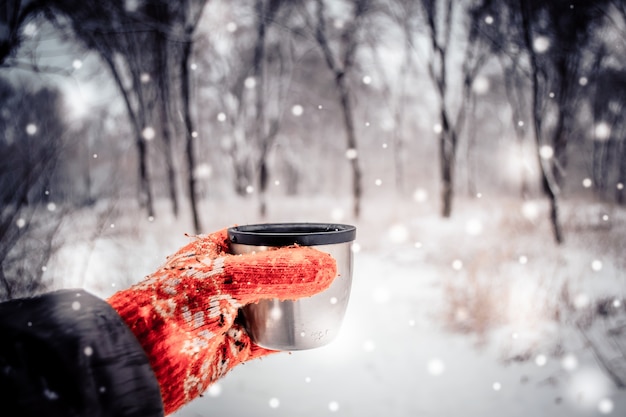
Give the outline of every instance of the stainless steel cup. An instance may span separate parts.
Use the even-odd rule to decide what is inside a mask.
[[[330,287],[322,292],[313,296],[291,301],[282,301],[275,299],[262,300],[258,303],[245,306],[242,310],[246,328],[253,341],[260,346],[275,350],[304,350],[324,346],[333,340],[338,333],[347,307],[351,289],[353,258],[351,247],[356,235],[356,228],[350,225],[318,223],[275,223],[239,226],[228,229],[231,253],[240,254],[263,251],[269,248],[293,245],[310,246],[330,254],[336,261],[338,273]]]

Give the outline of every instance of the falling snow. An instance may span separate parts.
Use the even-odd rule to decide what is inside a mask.
[[[142,2],[142,0],[125,0],[124,5],[126,11],[131,12],[135,12],[140,6]]]
[[[539,54],[541,54],[547,52],[550,47],[550,39],[544,36],[539,36],[533,40],[533,49]]]
[[[143,128],[141,135],[142,134],[143,139],[147,141],[150,141],[154,139],[156,135],[156,132],[154,128],[150,126]]]
[[[333,208],[330,215],[334,222],[342,222],[345,216],[345,212],[342,208],[336,207],[338,208]]]
[[[391,242],[397,244],[403,243],[407,241],[409,237],[409,230],[407,226],[401,223],[398,223],[391,226],[388,232],[388,236]]]
[[[35,135],[37,133],[38,129],[36,125],[32,123],[31,123],[27,125],[25,129],[27,134],[33,136],[31,135]]]
[[[427,369],[429,374],[434,376],[438,376],[444,373],[445,369],[445,365],[443,361],[441,359],[437,358],[432,358],[434,359],[429,360],[427,365]]]
[[[253,77],[247,77],[244,82],[244,86],[248,89],[252,89],[256,87],[256,79]]]
[[[548,360],[546,356],[542,354],[538,355],[537,355],[535,359],[535,362],[537,366],[542,367],[547,364]]]
[[[46,388],[43,392],[44,395],[48,400],[53,401],[59,399],[59,394],[56,392]]]
[[[604,122],[603,122],[596,124],[594,128],[594,138],[597,140],[601,141],[605,141],[609,139],[611,135],[611,128],[608,123]]]
[[[489,79],[485,77],[481,76],[477,77],[476,77],[472,85],[472,88],[475,93],[479,95],[483,95],[487,93],[489,91],[490,87]]]
[[[232,22],[228,22],[226,26],[227,31],[231,33],[237,32],[238,26],[236,23]]]
[[[280,402],[278,398],[272,398],[269,400],[269,404],[270,408],[277,408],[280,406]]]
[[[28,37],[32,37],[36,35],[38,31],[38,27],[35,23],[31,22],[30,22],[25,25],[23,30],[22,32],[24,36]]]
[[[481,220],[477,219],[472,219],[468,220],[465,226],[465,230],[468,235],[473,236],[477,236],[481,234],[483,230],[483,224]]]
[[[612,400],[607,398],[604,398],[599,401],[598,406],[598,411],[603,414],[609,414],[613,412],[614,406]]]
[[[539,208],[536,202],[528,201],[522,204],[521,211],[523,216],[527,219],[531,221],[532,221],[536,220],[539,216]]]
[[[356,149],[351,148],[347,150],[346,151],[345,155],[347,159],[352,160],[356,159],[358,154]]]
[[[211,178],[213,171],[212,166],[206,163],[202,163],[197,165],[195,170],[194,173],[194,177],[197,179],[207,180],[207,179]]]
[[[567,388],[567,393],[570,399],[575,402],[583,409],[597,409],[600,402],[604,400],[611,391],[611,383],[605,375],[599,369],[590,367],[581,369],[576,373],[572,375],[572,377]]]
[[[594,260],[591,264],[591,269],[596,272],[601,271],[603,266],[602,261],[598,260]]]
[[[554,150],[551,146],[547,145],[540,146],[539,153],[542,159],[547,160],[551,159],[554,155]]]
[[[331,401],[328,406],[328,409],[332,412],[336,412],[339,410],[339,406],[338,402],[334,401]]]
[[[297,117],[300,116],[302,116],[304,112],[304,108],[300,105],[294,105],[291,110],[292,114]]]
[[[428,193],[425,189],[421,188],[419,188],[414,191],[413,195],[413,199],[417,202],[422,203],[426,202],[428,199]]]
[[[573,354],[570,353],[563,356],[561,363],[562,368],[567,371],[573,371],[578,368],[578,361],[577,357]]]

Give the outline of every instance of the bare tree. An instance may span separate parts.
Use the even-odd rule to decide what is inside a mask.
[[[567,162],[566,148],[576,113],[580,72],[584,51],[588,44],[590,33],[601,9],[601,2],[589,3],[584,1],[568,2],[546,2],[535,0],[520,0],[519,4],[522,18],[522,34],[526,53],[528,54],[532,89],[532,119],[542,177],[542,187],[550,202],[550,217],[556,243],[562,243],[563,235],[559,219],[559,200]],[[549,124],[547,114],[554,118],[554,123]]]
[[[615,180],[615,200],[620,204],[626,203],[626,144],[624,138],[626,127],[621,116],[624,108],[624,91],[626,81],[623,68],[626,64],[622,58],[626,49],[626,32],[623,28],[626,24],[626,3],[620,0],[609,0],[604,11],[604,19],[607,29],[612,31],[604,37],[609,40],[600,41],[589,82],[593,83],[595,94],[592,102],[595,120],[599,123],[594,131],[595,136],[592,166],[594,185],[602,190],[608,188],[611,164],[615,165],[615,175],[611,178]]]
[[[520,190],[522,198],[528,197],[530,190],[530,182],[529,173],[531,169],[527,159],[527,124],[523,122],[528,118],[528,103],[530,82],[524,52],[521,18],[518,8],[505,2],[497,2],[490,0],[484,2],[480,8],[474,10],[480,14],[475,21],[478,26],[477,35],[490,54],[496,59],[502,71],[502,78],[506,100],[511,109],[511,126],[515,134],[517,151],[521,163],[519,164]]]
[[[454,192],[455,169],[458,145],[468,112],[472,105],[471,95],[473,82],[488,57],[487,51],[478,34],[478,19],[483,17],[484,1],[454,2],[450,0],[422,0],[421,4],[427,28],[431,55],[428,61],[428,72],[434,84],[439,100],[439,123],[436,129],[439,135],[439,152],[442,193],[442,217],[451,217]],[[450,56],[459,45],[454,45],[453,27],[457,27],[455,21],[457,13],[463,13],[467,20],[463,22],[465,46],[462,50],[463,58],[460,88],[450,89],[450,83],[453,73],[449,65]]]
[[[150,80],[152,56],[147,55],[152,49],[147,45],[154,45],[154,30],[142,15],[135,15],[136,10],[127,10],[122,3],[113,1],[97,2],[86,2],[70,0],[57,0],[48,4],[49,10],[48,14],[62,30],[65,24],[71,25],[72,31],[88,49],[96,51],[109,70],[122,96],[134,134],[138,158],[139,176],[139,203],[146,208],[148,216],[155,215],[148,154],[148,141],[154,138],[155,132],[151,124],[154,119],[149,112],[154,108],[156,90]]]
[[[623,71],[605,67],[598,62],[594,69],[592,78],[594,90],[592,100],[594,124],[593,132],[592,172],[593,184],[599,194],[604,194],[608,191],[610,180],[616,177],[618,185],[624,179],[620,174],[623,152],[622,146],[623,136],[626,131],[626,125],[621,118],[625,107],[624,96],[626,89],[626,78]],[[619,200],[621,186],[617,186],[618,193],[614,196]]]
[[[233,167],[235,193],[245,196],[254,192],[258,198],[258,210],[261,217],[267,214],[267,191],[270,174],[270,156],[279,134],[292,77],[294,57],[294,37],[285,35],[290,27],[293,8],[283,0],[254,0],[251,5],[244,5],[237,9],[232,5],[232,13],[250,13],[252,18],[250,24],[237,28],[231,39],[233,53],[219,56],[211,53],[209,64],[213,70],[210,88],[217,91],[216,100],[222,107],[221,119],[228,127],[223,146]],[[211,50],[211,45],[204,39],[202,48]]]
[[[360,33],[365,23],[370,4],[370,0],[355,0],[351,2],[352,14],[349,19],[338,28],[337,36],[339,40],[338,53],[331,44],[332,40],[328,22],[327,8],[324,0],[315,0],[314,5],[315,9],[314,18],[309,14],[305,7],[305,17],[309,25],[314,31],[316,41],[322,53],[327,66],[333,74],[339,100],[341,107],[346,137],[347,155],[350,162],[352,175],[353,214],[358,219],[361,209],[360,205],[362,196],[362,174],[359,162],[358,150],[351,94],[348,78],[355,65],[356,54],[361,40]]]
[[[187,163],[187,170],[188,190],[195,233],[199,233],[202,229],[198,212],[196,175],[195,170],[196,164],[194,155],[196,150],[194,146],[196,134],[192,120],[191,109],[191,98],[192,90],[189,70],[192,64],[191,60],[193,55],[194,38],[197,27],[207,1],[194,1],[192,0],[183,4],[183,40],[182,57],[180,61],[181,75],[182,111],[184,116],[185,134],[185,152]]]
[[[1,298],[11,298],[19,294],[28,294],[41,287],[42,268],[52,254],[52,239],[62,218],[55,203],[47,200],[54,191],[49,185],[50,179],[54,173],[61,148],[61,139],[65,129],[61,116],[60,96],[58,91],[46,88],[36,91],[29,91],[23,88],[16,89],[0,78],[0,101],[3,105],[0,112],[0,193],[0,282]],[[36,215],[41,209],[48,211],[44,216]],[[24,253],[29,254],[26,262]]]
[[[386,73],[384,60],[380,55],[377,34],[368,31],[367,42],[374,56],[374,64],[377,71],[377,76],[384,81],[380,91],[390,112],[393,121],[391,131],[393,151],[393,160],[396,191],[400,193],[404,192],[406,172],[405,148],[407,140],[404,136],[406,118],[409,107],[409,98],[411,81],[410,77],[415,70],[416,62],[413,48],[415,29],[415,21],[419,5],[412,1],[394,1],[385,4],[384,13],[401,29],[402,39],[402,62],[397,74],[390,76]],[[386,20],[383,25],[387,26]]]
[[[256,167],[258,178],[259,213],[263,218],[267,215],[266,191],[269,178],[268,153],[279,131],[279,121],[277,116],[269,122],[265,104],[268,95],[265,89],[265,76],[264,71],[266,55],[266,34],[284,0],[255,0],[255,9],[257,33],[253,56],[252,75],[255,81],[255,98],[256,116],[252,135],[257,137],[255,143],[258,143],[258,157],[256,161]]]
[[[180,8],[175,8],[171,1],[155,1],[145,3],[145,13],[149,18],[154,28],[154,63],[152,71],[157,87],[157,104],[158,123],[164,147],[163,153],[165,161],[169,197],[174,215],[177,216],[179,212],[179,205],[177,189],[174,158],[175,152],[173,141],[173,126],[172,107],[171,103],[175,97],[173,93],[171,84],[175,78],[175,64],[169,61],[173,60],[172,53],[173,46],[178,47],[179,43],[174,38],[172,22],[177,20],[179,9],[185,9],[187,2],[181,2]]]
[[[175,145],[172,135],[175,119],[171,114],[179,110],[184,128],[190,205],[195,230],[200,230],[194,176],[195,165],[193,145],[195,133],[191,120],[190,85],[190,68],[194,33],[207,0],[188,0],[181,2],[166,0],[134,4],[110,0],[102,2],[78,2],[71,0],[55,0],[49,4],[49,14],[61,26],[69,22],[74,33],[87,48],[96,52],[108,68],[123,98],[134,134],[138,158],[140,203],[145,206],[149,216],[154,216],[154,199],[151,183],[149,143],[158,137],[162,140],[168,191],[174,214],[179,212],[176,182],[175,155]]]
[[[41,4],[37,1],[5,0],[0,7],[0,67],[5,66],[7,59],[13,54],[20,44],[22,40],[22,35],[21,31],[24,29],[24,25],[41,11]]]

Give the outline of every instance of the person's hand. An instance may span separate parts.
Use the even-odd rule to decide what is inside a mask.
[[[169,414],[201,394],[215,381],[236,365],[272,352],[252,343],[244,328],[235,321],[240,307],[267,298],[296,299],[313,295],[327,288],[336,276],[336,263],[330,255],[308,247],[290,247],[243,255],[228,254],[228,231],[223,230],[207,236],[200,236],[170,257],[162,267],[135,286],[117,293],[107,300],[117,311],[134,333],[147,354],[160,386],[165,413]]]

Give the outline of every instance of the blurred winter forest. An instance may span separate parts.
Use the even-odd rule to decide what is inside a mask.
[[[369,308],[358,291],[374,291],[373,302],[387,303],[394,291],[376,286],[382,275],[406,292],[393,306],[399,315],[433,302],[431,280],[442,294],[437,305],[447,329],[483,336],[492,329],[541,320],[561,324],[569,322],[618,389],[626,387],[626,351],[624,285],[626,230],[626,121],[626,1],[619,0],[27,0],[0,1],[0,301],[64,286],[85,287],[103,297],[149,273],[190,234],[205,233],[237,223],[272,221],[331,221],[357,224],[361,268],[353,308]],[[551,349],[540,343],[507,355],[508,362],[533,359],[537,345],[545,349],[535,362],[544,364],[547,356],[568,353],[560,329]],[[605,327],[597,342],[589,332],[599,317]],[[374,352],[374,342],[368,339],[365,351]],[[395,350],[379,360],[387,364]]]
[[[0,106],[1,151],[0,284],[4,298],[36,287],[42,269],[55,249],[52,242],[60,224],[77,210],[91,209],[101,229],[121,201],[140,207],[151,222],[165,211],[190,219],[189,232],[200,232],[211,213],[199,211],[200,202],[240,195],[265,218],[276,196],[327,196],[350,199],[348,213],[357,220],[374,191],[391,206],[403,199],[420,201],[437,195],[440,215],[445,218],[464,208],[454,204],[456,196],[502,195],[521,199],[542,198],[549,202],[552,239],[558,244],[564,240],[559,210],[562,201],[582,195],[598,200],[623,205],[626,164],[622,110],[626,100],[626,4],[620,0],[578,1],[403,0],[305,1],[255,0],[237,2],[194,0],[21,1],[6,0],[0,8]],[[24,253],[36,253],[39,259],[24,263]]]

